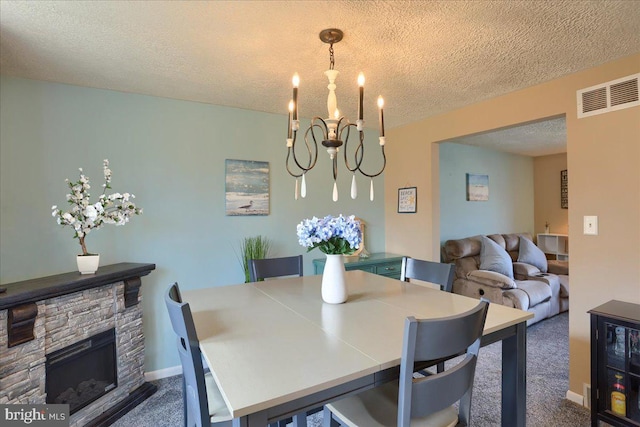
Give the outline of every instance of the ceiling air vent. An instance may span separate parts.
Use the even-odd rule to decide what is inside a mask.
[[[577,91],[578,114],[578,118],[582,118],[636,106],[640,105],[640,96],[639,87],[640,73]]]

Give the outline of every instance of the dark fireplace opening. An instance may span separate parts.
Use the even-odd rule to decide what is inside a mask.
[[[52,404],[70,404],[70,415],[117,387],[117,369],[116,358],[115,329],[111,329],[46,355],[46,383],[45,388],[47,395],[46,402]]]

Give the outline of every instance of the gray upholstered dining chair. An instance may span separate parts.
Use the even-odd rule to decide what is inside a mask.
[[[250,259],[249,264],[250,281],[254,282],[268,278],[288,276],[303,276],[303,258],[301,254],[296,256],[259,259]],[[307,416],[322,410],[322,408],[318,408],[307,412],[295,415],[290,419],[281,420],[278,424],[281,427],[286,426],[289,422],[293,422],[293,427],[301,427],[307,425]]]
[[[409,316],[405,322],[403,346],[399,379],[368,390],[325,405],[324,426],[329,426],[332,419],[352,427],[386,426],[393,427],[439,426],[446,427],[470,425],[472,391],[480,342],[489,305],[486,301],[480,301],[476,307],[459,315],[433,319],[417,319]],[[462,353],[463,357],[461,361],[443,372],[420,378],[413,378],[414,363],[443,358],[453,358]],[[453,405],[459,401],[458,411]]]
[[[401,269],[401,280],[409,282],[411,278],[439,285],[441,290],[448,292],[452,292],[452,287],[455,276],[455,265],[423,260],[407,257],[403,257]],[[444,372],[444,362],[437,363],[437,372]]]
[[[447,292],[451,292],[455,274],[455,265],[416,259],[408,257],[403,257],[401,271],[401,280],[408,282],[410,278],[425,281],[439,285],[441,289]]]
[[[201,427],[205,426],[222,427],[232,427],[232,418],[228,409],[211,373],[205,371],[191,311],[188,303],[183,303],[178,285],[174,283],[166,292],[165,301],[173,329],[177,337],[177,346],[183,371],[183,385],[184,417],[186,427]]]
[[[276,258],[254,259],[249,260],[249,265],[250,281],[254,282],[268,278],[297,275],[298,276],[303,276],[303,258],[301,254],[297,256],[282,257]]]

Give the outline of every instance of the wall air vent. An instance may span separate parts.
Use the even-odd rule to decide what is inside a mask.
[[[578,118],[582,118],[636,106],[640,106],[640,96],[639,87],[640,73],[577,91],[577,114]]]

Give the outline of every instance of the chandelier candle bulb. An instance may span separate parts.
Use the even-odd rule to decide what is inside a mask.
[[[299,76],[296,72],[292,78],[293,90],[293,119],[294,121],[298,120],[298,103],[297,99],[298,95],[298,89],[300,80]]]
[[[380,133],[380,137],[384,137],[385,136],[384,131],[384,122],[383,111],[384,101],[382,97],[383,96],[379,96],[377,102],[379,110],[379,117]]]
[[[289,112],[288,117],[288,126],[287,124],[288,130],[288,140],[292,138],[292,116],[294,105],[293,100],[290,100],[288,108]],[[286,146],[290,147],[289,142]]]
[[[359,93],[359,107],[358,120],[361,121],[363,120],[363,104],[364,88],[365,78],[363,73],[361,72],[358,77]]]

